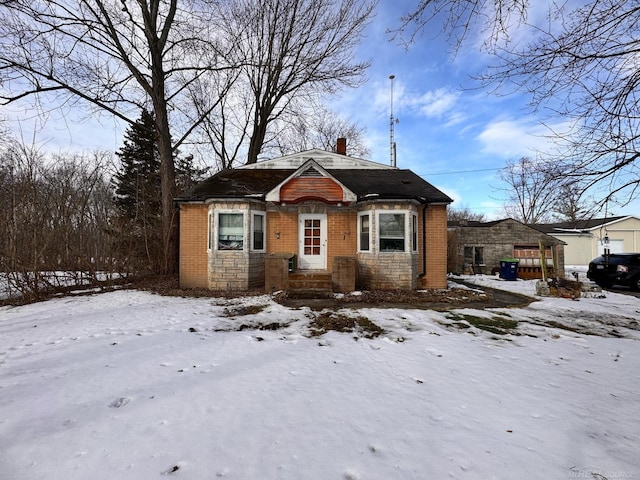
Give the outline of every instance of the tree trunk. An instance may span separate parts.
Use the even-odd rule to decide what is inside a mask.
[[[166,98],[165,85],[166,74],[163,67],[162,48],[160,40],[156,37],[149,38],[152,67],[152,90],[151,94],[154,110],[160,164],[162,218],[162,231],[163,245],[162,274],[173,274],[177,272],[178,266],[178,253],[179,247],[177,226],[175,220],[174,200],[176,193],[175,167]]]
[[[263,146],[268,124],[268,118],[264,118],[260,113],[261,108],[258,108],[254,118],[254,129],[251,137],[247,155],[247,164],[252,164],[257,163],[259,155]]]
[[[161,186],[163,245],[164,257],[162,262],[164,274],[172,274],[177,272],[178,244],[178,235],[175,217],[174,199],[176,194],[175,169],[166,104],[162,101],[154,102],[156,128],[158,139],[158,147],[160,158],[160,168]],[[163,94],[158,94],[159,98],[165,98]]]

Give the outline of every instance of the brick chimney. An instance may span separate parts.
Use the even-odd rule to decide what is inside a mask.
[[[337,138],[336,153],[343,155],[347,155],[347,139],[343,137]]]

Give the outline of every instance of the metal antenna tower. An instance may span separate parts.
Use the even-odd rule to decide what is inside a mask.
[[[393,110],[393,86],[395,75],[390,75],[389,78],[391,83],[390,108],[390,163],[392,167],[396,167],[396,143],[394,137],[394,124],[398,122],[398,120],[394,119]]]

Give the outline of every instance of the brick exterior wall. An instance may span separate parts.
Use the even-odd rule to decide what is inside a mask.
[[[179,273],[180,287],[185,288],[208,288],[207,265],[207,249],[208,233],[207,229],[208,215],[208,207],[203,204],[180,204],[180,230]]]
[[[282,207],[270,207],[267,213],[267,253],[291,253],[298,254],[298,214],[327,214],[327,265],[329,270],[334,257],[355,255],[357,246],[357,212],[354,206],[349,207],[345,206],[341,207],[319,203],[289,205]]]
[[[271,207],[267,209],[266,227],[267,229],[267,253],[293,253],[297,254],[298,248],[298,227],[297,223],[298,217],[298,208],[288,206],[277,210]]]
[[[437,289],[447,288],[447,214],[445,205],[429,205],[426,209],[425,215],[426,219],[426,273],[421,279],[420,284],[420,288]],[[421,234],[422,228],[419,229]]]
[[[328,240],[327,265],[332,266],[334,257],[349,256],[355,256],[357,248],[357,213],[354,207],[348,208],[342,207],[337,209],[334,207],[329,210],[327,215],[328,231]]]
[[[446,288],[446,253],[447,249],[446,206],[426,206],[426,276],[420,276],[423,272],[422,231],[422,206],[414,202],[376,202],[338,206],[319,202],[308,202],[292,205],[265,205],[258,202],[218,202],[210,205],[198,204],[181,204],[180,259],[180,283],[183,288],[204,287],[219,290],[244,290],[263,287],[265,283],[265,256],[272,253],[298,253],[298,214],[327,214],[327,268],[331,270],[335,257],[353,257],[358,259],[358,286],[362,288],[383,289]],[[209,209],[244,211],[248,220],[250,211],[266,209],[265,253],[251,252],[249,246],[250,237],[249,232],[245,235],[245,249],[241,251],[229,250],[225,251],[207,250]],[[375,223],[376,211],[398,211],[416,215],[418,222],[418,252],[378,252]],[[357,252],[357,240],[358,234],[357,211],[369,211],[373,215],[371,232],[373,248],[371,252]],[[412,239],[410,233],[405,240],[410,247]],[[249,230],[250,220],[244,223]]]

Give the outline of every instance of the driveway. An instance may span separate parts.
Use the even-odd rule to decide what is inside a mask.
[[[612,292],[619,293],[636,297],[636,298],[640,298],[640,291],[634,291],[627,287],[621,286],[616,286],[616,287],[608,289],[607,290]]]

